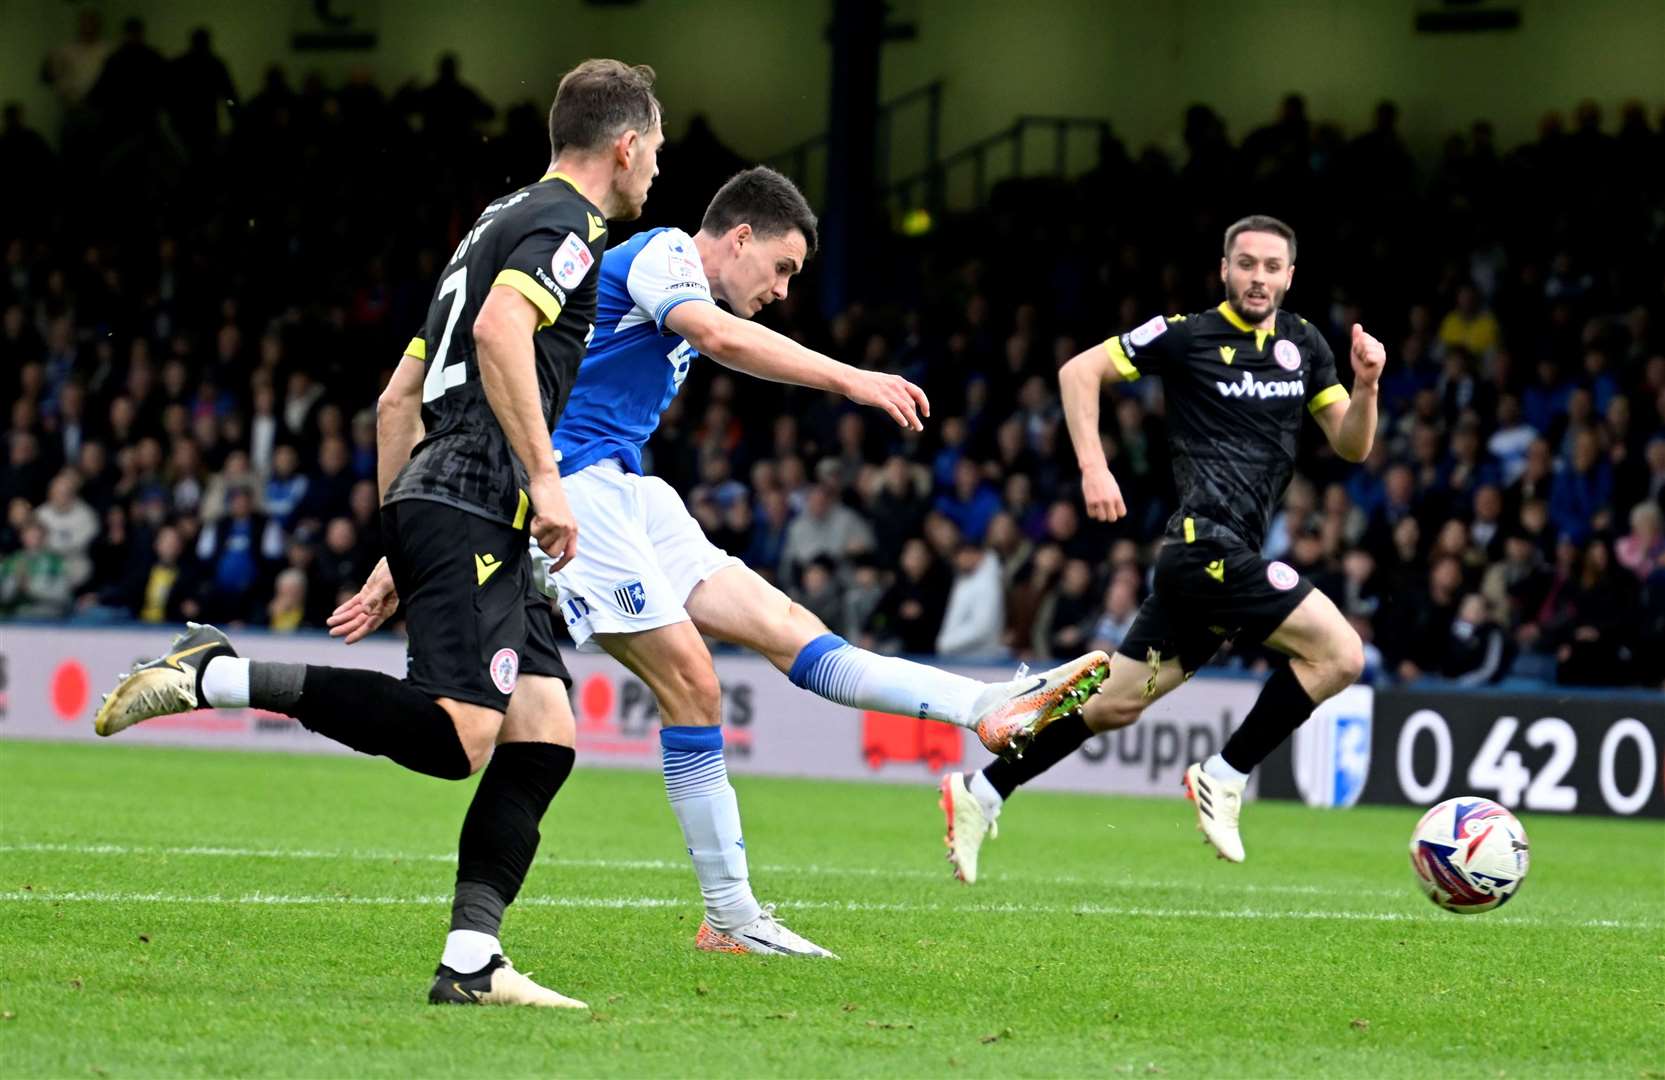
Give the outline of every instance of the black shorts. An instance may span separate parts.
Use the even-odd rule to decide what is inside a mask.
[[[1152,648],[1164,659],[1178,657],[1183,671],[1189,676],[1210,659],[1226,639],[1244,636],[1258,643],[1275,631],[1315,587],[1286,563],[1266,560],[1248,547],[1200,539],[1190,543],[1171,541],[1164,545],[1156,565],[1153,592],[1142,604],[1132,627],[1116,651],[1143,663]]]
[[[504,711],[520,674],[532,674],[572,681],[557,647],[550,602],[533,587],[526,531],[438,502],[406,498],[383,507],[382,522],[388,548],[388,562],[407,622],[407,683],[425,693]]]

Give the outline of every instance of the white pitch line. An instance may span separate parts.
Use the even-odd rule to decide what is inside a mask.
[[[1397,912],[1177,908],[1093,904],[1057,905],[1007,903],[958,905],[927,903],[797,900],[780,902],[783,909],[843,911],[857,913],[934,913],[964,915],[1071,915],[1126,918],[1335,921],[1383,923],[1439,923],[1459,926],[1444,915]],[[450,895],[394,896],[351,896],[251,893],[235,895],[204,895],[151,892],[80,892],[14,891],[0,893],[0,903],[18,902],[75,903],[148,903],[181,905],[300,906],[418,906],[449,905]],[[632,910],[637,909],[694,908],[697,901],[682,898],[622,897],[522,896],[515,903],[520,906],[578,909]],[[1535,917],[1497,915],[1474,924],[1624,930],[1654,930],[1662,923],[1603,919],[1589,920],[1558,920]]]
[[[0,853],[66,854],[112,856],[293,859],[298,860],[348,860],[374,862],[418,862],[455,863],[456,853],[416,853],[370,850],[341,850],[225,847],[217,846],[133,846],[110,844],[27,843],[0,845]],[[1311,885],[1249,883],[1209,883],[1136,879],[1097,879],[1063,875],[1022,875],[1007,879],[1023,883],[1130,890],[1193,889],[1201,886],[1216,891],[1312,896],[1395,897],[1403,895],[1403,890],[1329,888]],[[750,867],[756,873],[895,879],[948,880],[948,871],[930,871],[909,867],[843,867],[814,864],[759,864]],[[559,868],[687,873],[690,864],[665,860],[593,859],[538,857],[537,865]]]

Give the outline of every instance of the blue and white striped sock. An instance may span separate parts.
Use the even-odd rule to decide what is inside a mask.
[[[792,683],[831,701],[858,708],[941,721],[965,727],[973,726],[972,706],[985,685],[976,680],[903,659],[884,656],[853,646],[838,635],[827,633],[804,645],[788,673]]]
[[[748,869],[736,795],[728,780],[720,726],[682,726],[661,728],[662,766],[668,799],[680,823],[704,899],[708,919],[716,930],[731,931],[757,918],[761,910],[750,889]]]

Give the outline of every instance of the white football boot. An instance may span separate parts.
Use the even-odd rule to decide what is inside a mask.
[[[587,1003],[560,994],[536,983],[526,974],[516,971],[506,956],[494,955],[490,963],[479,972],[464,975],[442,964],[437,969],[429,994],[430,1004],[510,1005],[575,1009],[588,1009]]]
[[[1037,674],[1029,673],[1026,665],[1020,667],[1018,677],[1008,681],[989,685],[974,701],[971,712],[974,729],[987,750],[1000,756],[1019,757],[1036,735],[1053,721],[1082,709],[1091,696],[1101,691],[1109,670],[1109,657],[1102,651],[1096,650],[1059,666]]]
[[[974,884],[977,878],[979,853],[984,840],[998,838],[997,818],[999,811],[990,814],[979,799],[969,790],[963,773],[955,771],[945,775],[940,782],[940,804],[946,819],[947,860],[952,864],[955,876],[965,884]]]
[[[196,710],[207,706],[197,700],[198,670],[204,655],[236,655],[224,633],[211,625],[188,622],[186,631],[176,637],[168,653],[152,661],[138,663],[122,677],[112,692],[106,695],[95,715],[95,732],[101,736],[110,736],[148,719]]]
[[[1199,829],[1207,842],[1215,848],[1219,858],[1238,863],[1245,861],[1245,853],[1239,830],[1239,821],[1245,782],[1224,780],[1208,775],[1199,762],[1188,767],[1183,781],[1187,796],[1196,804]]]
[[[838,958],[835,954],[811,942],[787,928],[774,916],[774,904],[763,905],[756,919],[732,931],[719,931],[710,924],[709,919],[703,920],[696,936],[696,948],[704,951],[774,955]]]

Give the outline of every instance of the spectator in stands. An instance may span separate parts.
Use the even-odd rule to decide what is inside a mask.
[[[169,111],[175,132],[195,156],[210,152],[218,135],[221,105],[235,111],[238,99],[236,88],[224,63],[212,50],[211,36],[208,28],[200,27],[191,32],[189,50],[169,63]]]
[[[1658,504],[1650,502],[1638,502],[1632,509],[1629,516],[1630,532],[1618,540],[1615,550],[1615,558],[1620,565],[1645,582],[1665,550],[1665,531],[1662,527],[1662,515]]]
[[[1484,308],[1479,290],[1471,283],[1464,283],[1457,291],[1455,307],[1441,320],[1437,335],[1439,342],[1448,349],[1460,348],[1476,356],[1484,356],[1500,345],[1501,335],[1498,320],[1492,312]]]
[[[222,519],[205,524],[197,542],[196,557],[205,567],[208,579],[207,608],[213,612],[211,618],[238,621],[249,617],[253,590],[265,572],[267,562],[276,560],[282,553],[282,532],[256,512],[252,491],[246,487],[237,487],[228,494],[226,515]]]
[[[835,477],[819,479],[809,490],[804,511],[787,527],[779,571],[786,580],[795,580],[803,567],[818,557],[827,556],[837,562],[847,557],[873,549],[873,533],[867,522],[839,500],[837,481]]]
[[[93,566],[89,554],[90,548],[99,531],[99,520],[92,508],[79,497],[80,476],[72,469],[63,469],[51,480],[47,501],[35,509],[34,520],[44,532],[44,549],[58,556],[62,563],[62,571],[72,588],[78,587],[90,578]]]
[[[1611,467],[1600,456],[1599,442],[1594,430],[1584,429],[1575,434],[1570,464],[1555,477],[1550,496],[1550,515],[1560,533],[1581,545],[1597,530],[1607,528],[1612,490]]]
[[[838,566],[830,556],[822,554],[800,567],[797,583],[788,592],[792,599],[830,627],[842,626],[842,601]]]
[[[69,613],[73,585],[66,570],[63,557],[48,548],[46,529],[32,515],[20,527],[21,548],[0,561],[0,609],[11,617],[46,619],[62,618]]]
[[[967,542],[981,545],[986,534],[989,523],[1001,508],[1000,497],[984,482],[979,465],[964,457],[955,463],[952,491],[938,496],[933,508],[954,522]]]
[[[1113,655],[1130,631],[1138,612],[1139,602],[1138,590],[1139,582],[1136,574],[1124,571],[1115,575],[1105,593],[1102,610],[1088,635],[1088,647],[1101,650]]]
[[[993,659],[1004,655],[1002,636],[1005,619],[1001,571],[998,557],[992,552],[968,541],[962,545],[955,559],[955,578],[947,599],[935,645],[936,654],[946,657]]]
[[[870,617],[864,638],[874,650],[926,656],[934,650],[949,589],[946,574],[935,561],[928,546],[922,539],[907,540],[902,547],[896,576]]]
[[[302,569],[290,567],[281,571],[275,578],[274,594],[265,611],[265,624],[272,632],[289,634],[300,627],[306,615],[308,584],[306,574]]]
[[[1496,682],[1507,671],[1510,644],[1503,630],[1491,617],[1484,598],[1476,592],[1464,597],[1449,631],[1442,674],[1464,686],[1478,686]]]
[[[1611,685],[1625,681],[1631,653],[1630,644],[1633,633],[1636,592],[1635,585],[1624,581],[1615,573],[1607,543],[1597,538],[1586,547],[1580,562],[1576,584],[1552,629],[1556,642],[1557,682],[1573,685]]]

